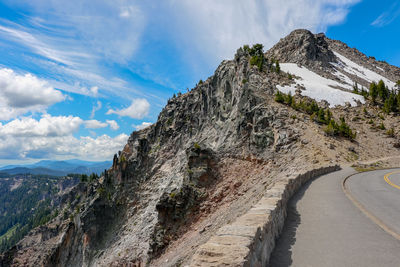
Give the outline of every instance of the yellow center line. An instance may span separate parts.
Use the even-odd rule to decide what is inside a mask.
[[[391,177],[391,175],[396,173],[400,173],[400,171],[397,171],[389,173],[384,176],[384,180],[391,186],[400,190],[400,186],[393,183],[389,178],[390,175]]]

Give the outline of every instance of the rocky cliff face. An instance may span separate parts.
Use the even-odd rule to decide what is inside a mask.
[[[343,160],[348,154],[348,147],[352,144],[347,140],[334,140],[324,135],[320,126],[312,122],[308,117],[275,102],[274,97],[277,85],[289,85],[294,82],[285,72],[277,73],[272,66],[273,59],[300,64],[314,70],[328,71],[338,60],[332,47],[339,51],[340,44],[328,39],[323,35],[314,35],[307,31],[298,29],[266,53],[266,68],[261,70],[250,64],[250,56],[246,49],[239,49],[234,60],[222,62],[213,75],[189,92],[170,99],[160,114],[156,123],[146,129],[132,133],[125,147],[114,158],[112,167],[101,179],[90,184],[81,184],[72,191],[65,208],[74,212],[61,215],[50,223],[34,231],[0,259],[2,266],[34,265],[51,266],[137,266],[150,265],[159,266],[178,265],[188,260],[198,245],[206,241],[207,237],[221,225],[245,212],[254,202],[261,198],[266,188],[281,175],[289,174],[294,165],[298,169]],[[389,79],[395,77],[397,68],[389,67],[394,70]]]
[[[327,39],[324,34],[314,34],[306,30],[299,29],[292,32],[286,37],[282,39],[266,53],[267,57],[274,58],[281,62],[292,63],[296,63],[300,65],[315,68],[330,68],[329,62],[336,62],[336,58],[333,52],[329,49],[329,45]]]

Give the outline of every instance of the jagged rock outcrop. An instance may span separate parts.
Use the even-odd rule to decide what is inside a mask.
[[[68,218],[59,217],[44,228],[37,230],[4,255],[2,261],[3,266],[18,265],[19,261],[28,265],[57,266],[142,266],[146,265],[165,266],[177,264],[187,259],[199,244],[206,241],[200,234],[206,235],[227,220],[232,220],[262,197],[262,193],[278,175],[289,175],[293,166],[299,169],[346,158],[350,140],[332,140],[323,133],[321,126],[305,115],[275,102],[274,97],[277,85],[291,85],[293,81],[286,72],[278,73],[273,68],[272,59],[299,64],[333,78],[333,74],[328,71],[338,59],[331,48],[338,46],[321,34],[316,35],[304,30],[296,30],[266,53],[268,67],[261,69],[250,64],[250,56],[245,49],[238,49],[234,60],[222,62],[213,75],[190,91],[170,99],[153,125],[140,131],[132,132],[124,149],[114,156],[113,165],[100,180],[76,189],[73,194],[80,195],[79,199],[65,198],[75,212]],[[161,258],[179,239],[185,239],[178,248],[186,247],[181,257],[167,263]],[[44,241],[39,236],[46,236],[48,232],[55,232]],[[345,116],[345,110],[338,109],[341,115]],[[358,147],[356,151],[367,151]]]
[[[292,32],[286,37],[282,39],[266,53],[267,57],[274,58],[280,62],[295,63],[299,64],[299,65],[315,67],[316,63],[320,67],[330,67],[330,63],[336,61],[336,57],[329,48],[326,36],[322,33],[318,34],[314,34],[307,30],[298,29]]]
[[[294,63],[307,68],[322,76],[332,80],[337,80],[337,76],[334,75],[335,72],[339,72],[351,79],[353,83],[357,83],[362,86],[368,88],[371,81],[363,77],[358,76],[351,72],[342,68],[336,68],[336,64],[342,65],[346,63],[341,62],[335,53],[338,53],[343,56],[359,65],[393,81],[397,81],[400,76],[400,68],[389,64],[383,61],[379,61],[372,57],[368,57],[355,48],[351,48],[346,44],[340,41],[327,38],[324,33],[314,34],[306,29],[300,29],[292,31],[287,37],[283,38],[266,53],[267,57],[275,59],[282,63]]]

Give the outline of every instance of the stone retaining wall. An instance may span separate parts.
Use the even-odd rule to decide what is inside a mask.
[[[220,228],[215,235],[211,237],[209,241],[198,248],[190,263],[191,267],[200,266],[267,266],[271,254],[275,245],[275,241],[279,236],[283,228],[286,215],[286,209],[288,201],[298,190],[303,184],[312,178],[334,171],[339,170],[339,166],[335,165],[312,170],[306,173],[284,179],[275,183],[273,187],[267,191],[265,196],[253,207],[245,214],[237,219],[233,222]]]

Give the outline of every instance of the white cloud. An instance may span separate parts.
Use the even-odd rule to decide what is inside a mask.
[[[108,123],[101,122],[97,120],[88,120],[84,122],[86,128],[91,129],[95,129],[104,128],[108,126]]]
[[[76,57],[80,58],[84,58],[88,59],[89,55],[82,53],[76,52],[72,52],[69,50],[59,50],[50,46],[36,37],[30,33],[26,31],[9,27],[1,26],[0,24],[0,32],[5,33],[11,36],[14,40],[27,46],[40,55],[54,61],[68,65],[72,65],[73,63],[72,58]]]
[[[150,106],[149,102],[145,99],[134,99],[129,107],[125,108],[126,109],[117,110],[109,109],[106,114],[108,115],[112,114],[116,114],[120,116],[126,116],[130,117],[134,119],[141,119],[146,116],[147,116],[150,108]]]
[[[122,149],[129,137],[125,134],[121,134],[115,137],[103,135],[96,138],[92,137],[84,136],[77,138],[72,135],[79,130],[80,125],[86,124],[83,120],[77,117],[67,116],[69,117],[61,116],[53,117],[49,115],[44,115],[39,121],[31,118],[23,118],[14,120],[4,125],[0,123],[0,159],[5,159],[9,160],[14,159],[49,158],[76,157],[91,160],[111,160],[114,153]]]
[[[106,120],[106,122],[101,122],[97,120],[86,120],[85,122],[84,120],[85,127],[88,129],[95,129],[104,128],[108,126],[113,130],[117,130],[120,128],[118,124],[115,120]]]
[[[91,92],[93,96],[97,96],[98,94],[98,90],[100,89],[96,86],[94,86],[90,88],[90,92]]]
[[[144,129],[152,125],[154,123],[146,122],[142,122],[142,124],[138,125],[133,125],[134,127],[137,131]]]
[[[97,101],[96,105],[93,105],[92,110],[90,116],[91,119],[93,119],[95,115],[96,112],[102,108],[102,103],[101,101]]]
[[[13,120],[6,124],[0,126],[0,137],[6,136],[23,137],[35,137],[42,136],[40,137],[66,136],[71,135],[75,132],[78,131],[83,122],[83,120],[78,117],[68,116],[56,116],[54,117],[46,114],[44,114],[39,121],[29,117],[22,117],[22,118]]]
[[[397,2],[395,2],[390,8],[378,16],[371,24],[373,26],[378,27],[382,27],[390,24],[397,19],[400,15],[400,10],[399,3]]]
[[[65,62],[64,54],[71,53],[91,58],[99,56],[104,56],[113,62],[125,62],[131,57],[138,47],[138,41],[146,23],[146,19],[143,13],[137,4],[130,3],[127,1],[113,1],[101,0],[97,1],[87,0],[72,0],[68,1],[48,0],[38,0],[34,1],[16,0],[17,4],[30,7],[31,11],[35,13],[36,17],[30,21],[35,24],[35,28],[41,28],[48,31],[57,30],[57,35],[50,36],[37,32],[26,34],[28,31],[14,32],[8,32],[18,38],[25,44],[40,52],[43,56],[51,58],[56,61],[71,65],[71,61]],[[84,58],[76,58],[73,62],[74,64],[83,63]],[[79,35],[79,40],[71,38],[71,35]]]
[[[26,10],[35,17],[24,16],[25,22],[20,24],[6,20],[0,20],[0,39],[13,42],[18,49],[29,55],[33,52],[32,64],[47,68],[55,80],[51,85],[57,85],[64,90],[97,97],[99,89],[110,94],[122,95],[120,91],[134,92],[123,80],[115,76],[115,71],[103,65],[108,64],[126,64],[133,56],[139,46],[139,39],[146,25],[146,18],[138,5],[124,0],[113,2],[105,0],[94,1],[88,0],[74,0],[63,2],[56,0],[39,0],[35,1],[17,0],[6,4],[21,8],[22,14]],[[38,64],[37,61],[45,61],[45,64]],[[77,87],[76,82],[82,85]]]
[[[55,79],[52,85],[63,90],[95,96],[99,93],[117,95],[121,97],[142,97],[156,99],[159,95],[149,88],[137,90],[131,88],[140,88],[139,84],[119,78],[119,73],[112,66],[117,65],[155,83],[174,88],[188,85],[186,80],[179,85],[182,75],[193,76],[208,75],[222,59],[232,58],[236,49],[246,43],[262,43],[268,48],[295,28],[305,28],[315,31],[324,31],[330,26],[341,22],[345,19],[350,7],[361,0],[285,0],[253,0],[243,1],[221,0],[170,0],[153,2],[135,0],[100,1],[82,0],[59,1],[55,0],[15,0],[8,1],[8,5],[20,7],[23,11],[27,10],[35,17],[26,17],[25,23],[17,24],[3,19],[0,23],[0,37],[7,41],[12,40],[19,46],[23,46],[48,60],[46,67]],[[171,54],[176,58],[169,60]]]
[[[40,112],[45,110],[49,106],[58,102],[65,100],[66,96],[59,91],[50,86],[47,81],[42,80],[31,74],[20,75],[9,69],[3,67],[0,71],[0,120],[8,120],[17,116],[22,115],[28,112]]]
[[[119,127],[118,123],[114,120],[106,120],[106,121],[112,130],[118,130],[119,128]]]
[[[175,21],[176,33],[171,32],[180,44],[191,49],[185,51],[193,56],[199,57],[198,53],[205,55],[210,60],[218,63],[221,59],[232,58],[236,49],[245,44],[263,43],[267,48],[296,28],[304,28],[314,31],[325,31],[328,26],[343,22],[351,6],[361,0],[287,0],[283,2],[279,0],[255,0],[241,1],[221,0],[217,1],[211,0],[185,0],[179,1],[169,0],[173,13],[171,17]]]

